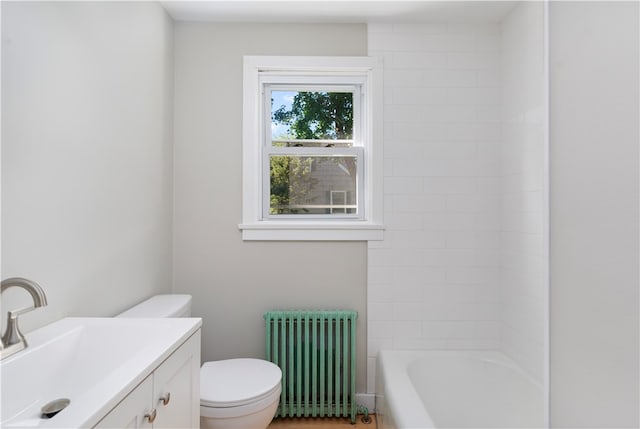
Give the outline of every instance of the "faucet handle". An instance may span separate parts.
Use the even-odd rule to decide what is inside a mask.
[[[30,307],[25,307],[20,309],[8,311],[8,317],[11,318],[15,319],[19,316],[23,314],[27,313],[36,309],[36,307],[34,306],[28,306]]]

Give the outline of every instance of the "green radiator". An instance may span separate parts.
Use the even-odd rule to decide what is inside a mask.
[[[356,364],[356,329],[357,311],[299,311],[270,311],[264,314],[266,329],[266,358],[280,367],[283,375],[281,397],[276,416],[283,417],[350,417],[352,423],[355,423],[357,408],[355,400]]]

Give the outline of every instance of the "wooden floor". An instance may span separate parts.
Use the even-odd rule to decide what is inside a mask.
[[[356,424],[352,426],[350,419],[346,418],[278,418],[274,419],[267,429],[295,429],[299,428],[316,429],[337,429],[341,428],[346,429],[377,429],[375,415],[370,414],[371,422],[367,424],[362,422],[362,415],[358,415],[356,419]]]

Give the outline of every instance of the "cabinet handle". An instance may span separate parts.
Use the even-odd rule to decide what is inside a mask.
[[[160,401],[161,401],[164,406],[168,405],[171,397],[170,392],[167,392],[166,395],[160,397],[159,400]]]
[[[153,423],[155,421],[157,412],[156,413],[156,409],[154,408],[148,413],[143,416],[146,418],[147,418],[149,423]]]

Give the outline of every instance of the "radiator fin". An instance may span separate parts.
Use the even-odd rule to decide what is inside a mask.
[[[355,423],[357,408],[355,401],[356,361],[356,328],[357,312],[345,310],[323,311],[303,310],[271,311],[264,314],[266,329],[266,358],[280,367],[283,373],[281,397],[276,416],[281,417],[350,417],[352,423]]]

